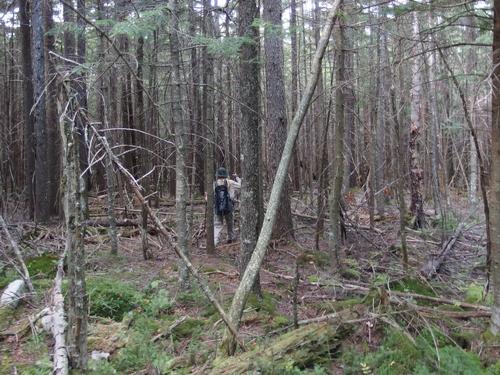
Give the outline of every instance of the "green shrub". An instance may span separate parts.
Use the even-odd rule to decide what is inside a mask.
[[[397,291],[406,292],[410,292],[430,296],[436,296],[435,292],[427,285],[415,278],[410,278],[408,277],[398,281],[391,284],[391,288]]]
[[[170,312],[174,305],[174,301],[170,297],[167,290],[163,289],[159,289],[154,295],[152,295],[150,299],[146,301],[144,308],[146,314],[152,317],[157,317]]]
[[[132,285],[114,280],[101,278],[96,278],[87,280],[87,293],[89,298],[90,314],[98,316],[112,319],[116,321],[121,321],[125,313],[126,313],[141,305],[143,301],[143,296]]]
[[[59,259],[57,256],[50,254],[43,254],[40,256],[34,257],[27,260],[26,265],[27,268],[31,277],[35,278],[36,277],[53,279],[56,276],[57,266]]]
[[[385,339],[375,352],[362,353],[358,350],[350,350],[343,353],[342,357],[345,374],[370,374],[385,375],[404,374],[427,375],[435,374],[472,375],[500,374],[500,363],[485,369],[476,353],[467,352],[460,348],[450,344],[450,340],[438,330],[433,330],[432,335],[429,330],[423,331],[416,339],[416,345],[400,332],[389,330]],[[439,349],[436,351],[435,343]]]

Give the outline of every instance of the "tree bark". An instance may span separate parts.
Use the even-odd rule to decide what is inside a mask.
[[[34,116],[31,111],[34,103],[32,60],[31,41],[31,32],[29,10],[29,0],[19,0],[19,16],[21,43],[23,94],[24,149],[24,178],[25,194],[24,199],[27,204],[30,219],[34,217],[34,184],[35,162],[35,146],[34,123]]]
[[[296,4],[296,0],[290,0],[290,23],[289,27],[290,29],[291,51],[291,114],[296,113],[298,96],[299,89],[298,84],[299,72],[298,65],[297,42],[297,25]],[[298,191],[300,188],[300,167],[298,153],[297,151],[293,156],[293,188]]]
[[[33,0],[32,26],[33,44],[33,75],[34,91],[36,102],[34,110],[35,116],[36,149],[35,170],[35,218],[37,221],[44,222],[48,220],[50,216],[49,197],[49,183],[50,177],[47,160],[47,137],[46,114],[45,75],[45,52],[44,33],[43,0]]]
[[[186,208],[187,196],[187,178],[185,160],[186,162],[187,149],[186,128],[182,105],[184,96],[182,91],[181,72],[180,45],[178,33],[179,25],[178,21],[180,13],[178,6],[178,0],[171,0],[169,5],[171,12],[169,36],[170,42],[170,49],[172,65],[172,118],[175,131],[176,163],[175,169],[176,173],[176,192],[175,196],[176,206],[176,226],[178,245],[181,252],[187,257],[189,256],[188,234]],[[180,261],[179,268],[179,282],[182,289],[189,289],[189,275],[188,270],[184,263]]]
[[[412,69],[411,107],[410,136],[409,142],[410,164],[410,183],[411,199],[410,210],[413,216],[414,224],[414,228],[421,228],[424,224],[424,218],[422,190],[423,171],[419,162],[419,149],[418,142],[419,142],[422,118],[421,99],[421,86],[422,82],[420,68],[420,60],[418,57],[413,60]],[[418,19],[416,13],[414,13],[413,20],[413,35],[416,39],[420,35]],[[416,44],[413,49],[415,55],[419,51],[418,42],[412,42]]]
[[[241,158],[242,182],[240,211],[241,223],[240,227],[241,245],[239,264],[240,273],[242,276],[251,257],[257,241],[259,230],[259,214],[261,210],[259,206],[261,199],[259,195],[260,178],[261,170],[259,169],[260,149],[259,122],[259,94],[260,90],[259,67],[259,30],[253,23],[259,16],[259,11],[255,1],[245,1],[239,3],[239,16],[238,35],[245,38],[239,53],[240,63],[240,97],[242,118],[241,125]],[[260,294],[260,284],[257,277],[253,281],[254,291]]]
[[[335,103],[336,107],[335,113],[336,121],[333,155],[334,155],[333,166],[334,171],[330,185],[329,207],[330,213],[330,222],[329,245],[334,267],[338,270],[341,268],[340,258],[341,246],[341,224],[342,193],[344,170],[344,130],[345,112],[344,108],[345,72],[344,37],[344,25],[342,21],[339,21],[338,39],[337,46],[337,59],[336,82],[337,87]]]
[[[263,0],[263,16],[266,23],[264,44],[265,56],[266,90],[266,114],[268,137],[268,159],[271,176],[269,177],[274,180],[280,158],[285,144],[287,131],[287,120],[285,90],[283,71],[283,49],[281,33],[282,33],[282,27],[281,0]],[[293,225],[290,204],[290,200],[288,188],[288,182],[285,182],[282,196],[273,233],[273,238],[288,237],[293,236]]]
[[[268,244],[270,240],[284,182],[287,177],[287,171],[292,157],[293,149],[300,128],[310,104],[321,69],[321,64],[336,17],[337,11],[341,0],[336,0],[333,5],[329,15],[327,19],[327,23],[325,27],[313,59],[313,64],[310,76],[299,106],[291,124],[281,159],[271,193],[267,210],[264,218],[264,222],[254,251],[235,294],[233,299],[229,315],[232,326],[239,327],[241,318],[245,304],[259,272]],[[231,336],[231,332],[226,330],[223,341],[222,346],[227,353],[234,353],[235,347],[234,342]]]
[[[60,141],[57,127],[56,125],[58,121],[57,114],[57,82],[55,78],[56,70],[54,59],[55,58],[48,53],[56,51],[55,36],[52,29],[54,28],[53,13],[53,4],[52,0],[44,0],[45,4],[45,29],[47,33],[45,37],[45,43],[47,52],[46,56],[46,71],[47,93],[46,107],[47,127],[47,137],[49,146],[47,149],[47,164],[50,171],[49,176],[48,197],[49,211],[51,215],[57,215],[59,211],[58,193],[60,181]]]
[[[500,0],[494,0],[493,50],[492,61],[493,70],[492,77],[492,136],[491,189],[490,195],[492,204],[491,219],[491,269],[494,303],[492,309],[490,328],[491,332],[497,336],[500,332]]]
[[[214,98],[213,86],[214,80],[214,60],[212,55],[205,46],[202,51],[203,71],[203,82],[204,84],[202,98],[203,103],[202,112],[202,118],[203,134],[206,141],[205,147],[204,174],[204,189],[207,194],[207,201],[205,215],[205,224],[206,248],[208,253],[215,253],[214,230],[214,195],[213,191],[214,165],[214,143],[215,139],[214,130]],[[203,0],[204,11],[203,30],[206,36],[213,36],[211,14],[210,8],[211,4],[210,0]]]
[[[85,270],[84,234],[85,232],[83,223],[85,216],[81,202],[85,187],[85,181],[81,178],[79,149],[80,145],[78,141],[77,126],[74,120],[76,113],[79,109],[79,104],[74,103],[74,99],[71,99],[70,83],[62,81],[58,103],[59,123],[63,152],[63,178],[62,182],[64,198],[63,203],[65,217],[66,237],[65,251],[67,256],[69,287],[68,329],[67,334],[68,355],[71,367],[84,371],[87,367],[87,331],[88,303],[86,293]]]

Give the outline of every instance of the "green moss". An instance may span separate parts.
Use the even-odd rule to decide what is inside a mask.
[[[267,292],[263,292],[262,298],[254,294],[250,295],[247,302],[247,306],[253,307],[258,311],[266,312],[270,315],[274,315],[276,312],[276,307],[277,301],[272,294]]]
[[[406,278],[401,280],[391,283],[391,288],[394,290],[404,292],[409,292],[429,296],[436,296],[433,290],[427,285],[426,285],[417,279],[413,278]]]
[[[59,259],[57,256],[50,254],[46,253],[36,257],[31,258],[26,261],[26,265],[31,277],[36,278],[47,278],[51,279],[54,278],[57,270],[57,266]]]
[[[176,301],[181,304],[188,307],[203,307],[208,303],[207,299],[199,287],[193,287],[191,290],[182,292],[177,295]]]
[[[19,278],[18,274],[12,269],[10,268],[4,268],[0,273],[0,289],[2,289],[6,287],[9,283]]]
[[[269,322],[266,327],[266,331],[273,331],[280,328],[288,326],[291,322],[289,318],[288,317],[283,315],[278,314],[274,316],[273,316],[271,320]]]
[[[178,339],[198,335],[201,331],[202,327],[205,325],[204,321],[191,318],[189,318],[180,324],[172,331],[172,335],[174,339]]]
[[[102,278],[89,278],[87,281],[87,292],[89,297],[90,315],[94,315],[109,318],[117,321],[121,321],[125,313],[129,312],[143,303],[143,295],[136,290],[132,285],[115,280]]]
[[[360,269],[361,268],[357,260],[351,258],[347,258],[343,260],[343,266],[341,272],[343,277],[349,279],[357,279],[359,278],[361,274]]]
[[[347,309],[352,307],[363,303],[363,298],[351,298],[353,299],[338,300],[322,301],[316,304],[315,304],[318,310],[327,313],[331,313]]]
[[[481,304],[492,305],[493,301],[493,295],[491,294],[487,295],[484,299],[484,287],[481,285],[473,282],[466,287],[465,293],[465,301],[469,303],[477,304]]]
[[[7,307],[3,307],[5,308],[0,308],[0,331],[7,329],[14,320],[15,319],[14,314],[15,310],[11,308]]]

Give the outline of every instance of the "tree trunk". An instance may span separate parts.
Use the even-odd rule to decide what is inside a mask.
[[[337,58],[336,83],[337,88],[335,102],[336,107],[335,114],[336,120],[333,155],[334,155],[333,166],[333,174],[330,186],[329,208],[330,212],[330,224],[329,245],[334,266],[338,271],[341,267],[340,259],[341,257],[341,224],[342,193],[344,170],[344,130],[345,112],[344,108],[345,72],[344,37],[344,33],[345,29],[342,21],[339,21],[339,26],[337,48]]]
[[[182,91],[181,72],[180,45],[178,33],[179,27],[179,20],[178,0],[171,0],[170,4],[170,8],[172,16],[170,20],[171,23],[169,33],[171,58],[172,64],[172,118],[175,131],[176,161],[175,172],[176,170],[176,192],[175,196],[176,208],[176,226],[178,245],[181,252],[187,256],[189,256],[188,234],[186,208],[187,196],[186,198],[188,184],[185,163],[187,152],[186,126],[182,106],[184,96]],[[184,263],[180,261],[179,268],[179,282],[182,289],[189,289],[189,275],[188,270]]]
[[[299,106],[291,124],[281,159],[271,193],[267,210],[263,221],[263,225],[254,251],[242,277],[237,290],[234,296],[229,314],[232,325],[238,328],[246,301],[258,275],[266,250],[270,240],[284,182],[287,177],[289,164],[292,157],[293,149],[299,131],[312,99],[321,69],[321,63],[335,21],[338,8],[341,0],[336,0],[333,5],[327,20],[327,25],[326,25],[314,56],[312,68],[310,76]],[[223,341],[222,346],[227,353],[234,353],[235,347],[231,332],[226,330]]]
[[[297,106],[298,91],[299,89],[298,84],[299,72],[298,65],[297,42],[297,29],[296,6],[296,0],[291,0],[290,5],[290,23],[289,27],[290,29],[291,51],[291,114],[295,113]],[[300,169],[298,152],[295,152],[293,156],[293,188],[298,191],[300,188]]]
[[[253,23],[255,19],[259,18],[259,10],[254,1],[239,2],[239,13],[238,35],[246,39],[241,46],[239,55],[240,61],[240,97],[242,118],[241,125],[241,159],[242,181],[240,210],[241,222],[240,226],[241,238],[241,246],[239,264],[240,274],[243,274],[251,257],[257,241],[259,230],[259,204],[261,200],[259,195],[260,177],[261,172],[259,168],[260,150],[259,123],[259,94],[260,90],[259,67],[259,29]],[[260,284],[257,277],[253,281],[255,292],[260,293]]]
[[[30,218],[34,218],[34,184],[35,162],[35,145],[34,122],[34,117],[31,113],[34,101],[32,61],[30,19],[28,5],[28,0],[19,0],[19,16],[21,43],[23,94],[23,111],[24,133],[24,177],[25,195],[24,199],[27,205]]]
[[[415,56],[412,66],[411,110],[409,150],[410,156],[410,183],[411,199],[410,210],[413,216],[414,224],[414,228],[421,228],[424,224],[424,218],[422,188],[423,171],[420,166],[419,159],[419,149],[418,144],[420,135],[422,117],[421,110],[421,84],[420,59]],[[416,13],[414,13],[413,20],[413,35],[416,39],[420,35],[418,19]],[[418,42],[412,42],[416,44],[412,50],[414,55],[419,51]]]
[[[46,107],[47,125],[47,139],[50,146],[47,149],[47,157],[48,169],[50,170],[49,177],[48,198],[49,210],[51,215],[57,215],[59,211],[58,193],[60,181],[60,143],[58,130],[56,125],[58,121],[57,114],[57,83],[55,79],[56,69],[54,57],[47,53],[45,57],[46,59],[46,71],[47,93]],[[46,50],[49,52],[56,52],[55,37],[52,29],[54,28],[53,15],[53,4],[52,0],[45,0],[45,29],[47,32],[45,39]]]
[[[494,0],[493,50],[492,67],[493,65],[492,82],[492,136],[491,189],[490,195],[492,204],[491,217],[491,268],[494,302],[492,310],[490,331],[497,336],[500,332],[500,0]]]
[[[287,122],[285,89],[283,73],[283,49],[281,33],[282,27],[281,0],[263,0],[263,16],[266,23],[264,47],[265,53],[266,93],[266,117],[267,123],[266,127],[268,132],[268,161],[272,179],[274,179],[278,166],[279,160],[283,150],[286,139],[287,129]],[[273,233],[273,238],[288,237],[293,236],[293,226],[288,188],[288,182],[285,182],[284,188]]]
[[[35,172],[35,217],[37,221],[45,222],[50,218],[49,196],[49,183],[50,177],[47,160],[47,139],[46,116],[45,74],[44,28],[43,5],[43,0],[33,0],[32,24],[33,46],[33,73],[34,93],[37,101],[34,112],[35,116],[36,149]]]
[[[214,76],[213,57],[205,46],[202,52],[203,68],[203,80],[204,84],[202,102],[203,100],[202,115],[203,134],[206,141],[205,147],[204,176],[204,189],[207,194],[207,201],[205,215],[206,247],[208,253],[215,253],[214,232],[214,190],[213,186],[214,170],[214,117],[213,98],[214,94],[213,90]],[[203,4],[204,8],[204,19],[203,28],[205,35],[212,36],[212,25],[210,7],[211,7],[210,0],[204,0]]]
[[[66,232],[66,248],[69,283],[69,297],[67,341],[69,358],[71,367],[85,371],[87,364],[87,331],[88,303],[86,294],[85,267],[84,236],[85,230],[83,224],[85,213],[81,211],[86,207],[81,205],[82,194],[85,188],[85,181],[81,178],[78,134],[74,119],[79,107],[71,97],[70,85],[66,82],[62,82],[58,103],[59,123],[63,152],[63,179],[62,183],[64,196],[63,202]]]

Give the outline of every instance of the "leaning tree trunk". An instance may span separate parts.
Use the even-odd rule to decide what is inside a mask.
[[[493,55],[492,94],[492,153],[491,176],[491,227],[491,268],[494,296],[494,304],[492,310],[490,329],[492,333],[496,335],[500,333],[500,0],[494,0],[494,7],[493,48]]]
[[[229,316],[233,326],[239,327],[240,322],[247,299],[257,277],[268,245],[270,240],[283,186],[288,174],[288,169],[292,155],[295,142],[306,113],[309,107],[321,69],[321,64],[336,17],[337,11],[341,0],[336,0],[328,17],[326,26],[322,35],[313,59],[311,74],[310,76],[299,106],[291,124],[281,159],[271,193],[267,210],[263,221],[263,225],[255,248],[233,299]],[[235,344],[230,332],[226,329],[222,345],[224,349],[227,353],[234,353],[235,349]]]
[[[268,24],[265,30],[264,50],[265,54],[266,90],[267,120],[269,165],[272,179],[274,179],[278,166],[279,160],[283,150],[286,138],[287,128],[287,120],[285,90],[283,70],[283,43],[280,31],[282,28],[281,0],[263,0],[264,12],[264,19]],[[282,199],[278,211],[278,215],[274,228],[273,237],[277,238],[284,237],[289,237],[293,235],[293,226],[290,203],[290,199],[287,181],[285,183]]]

